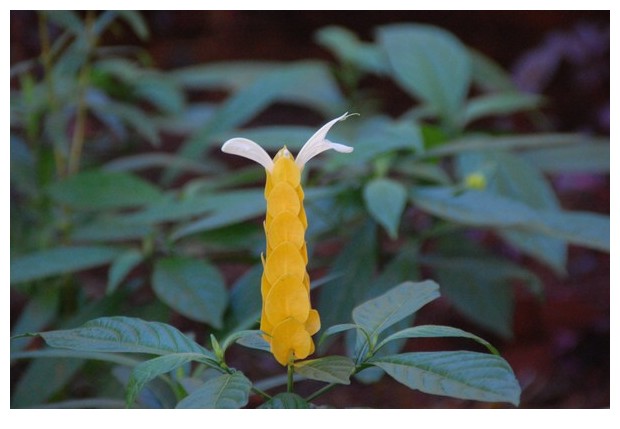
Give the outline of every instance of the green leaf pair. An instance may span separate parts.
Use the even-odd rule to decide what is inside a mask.
[[[518,406],[520,393],[520,387],[508,363],[498,355],[497,351],[491,344],[477,336],[460,329],[444,326],[424,325],[403,329],[382,339],[380,335],[391,326],[420,309],[424,305],[439,297],[438,285],[430,280],[418,283],[406,282],[393,288],[386,293],[356,307],[353,312],[353,323],[332,326],[324,332],[322,340],[327,336],[353,329],[357,330],[358,357],[357,364],[363,368],[374,366],[382,369],[396,380],[413,389],[428,393],[474,400],[508,402]],[[407,338],[430,338],[433,337],[456,337],[472,339],[487,348],[492,354],[466,351],[444,352],[415,352],[380,356],[375,354],[389,342]]]
[[[78,328],[68,330],[44,332],[40,334],[49,346],[70,349],[82,352],[132,353],[161,355],[159,357],[145,361],[135,366],[128,382],[126,398],[128,406],[132,404],[143,386],[156,377],[171,371],[185,364],[195,361],[219,368],[215,355],[169,325],[157,322],[149,322],[134,318],[124,317],[108,317],[93,320]],[[238,408],[246,404],[251,384],[241,373],[225,374],[205,382],[202,386],[177,404],[178,408]]]
[[[329,356],[295,363],[294,372],[304,378],[332,384],[349,384],[351,375],[370,367],[377,367],[408,387],[429,393],[483,401],[509,402],[518,405],[520,388],[509,366],[489,343],[473,334],[455,328],[429,325],[406,328],[388,336],[381,335],[390,327],[419,310],[422,306],[439,297],[438,285],[430,280],[418,283],[405,282],[383,294],[356,307],[353,312],[354,323],[334,326],[325,331],[324,337],[351,329],[357,329],[359,342],[364,344],[356,361],[344,356]],[[74,350],[79,353],[133,353],[159,355],[134,366],[128,381],[126,396],[127,406],[132,405],[141,389],[152,380],[193,362],[198,362],[219,371],[218,376],[207,375],[196,388],[186,383],[187,392],[177,403],[177,408],[240,408],[248,403],[252,383],[241,372],[229,369],[223,362],[225,349],[234,341],[247,346],[265,349],[264,345],[255,344],[259,331],[241,331],[230,335],[221,346],[216,342],[217,355],[201,346],[171,326],[161,323],[126,317],[108,317],[92,320],[79,328],[39,333],[49,346]],[[472,339],[489,349],[492,354],[467,351],[439,352],[414,352],[381,356],[375,353],[389,342],[402,338],[457,337]],[[308,402],[289,392],[285,395],[277,395],[264,404],[264,408],[277,407],[308,407]]]

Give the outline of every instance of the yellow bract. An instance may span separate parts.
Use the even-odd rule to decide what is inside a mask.
[[[270,222],[269,235],[269,244],[276,247],[284,242],[291,242],[295,247],[300,248],[305,244],[305,227],[299,217],[289,212],[284,212],[277,216]]]
[[[283,242],[271,252],[268,252],[264,269],[265,274],[269,283],[273,285],[281,276],[288,275],[293,275],[302,281],[306,272],[304,259],[299,249],[290,242]]]
[[[263,303],[261,314],[260,328],[266,341],[270,343],[272,354],[281,365],[290,365],[295,359],[304,359],[315,351],[315,347],[311,336],[318,332],[321,324],[318,311],[311,308],[310,297],[310,281],[306,267],[308,260],[305,232],[307,228],[307,217],[303,206],[304,194],[301,184],[301,171],[308,160],[322,152],[330,149],[345,153],[351,152],[353,148],[329,141],[325,137],[330,128],[336,123],[347,118],[347,113],[327,123],[312,136],[301,149],[296,161],[286,147],[279,151],[273,159],[255,142],[242,138],[233,138],[224,143],[222,151],[251,159],[262,165],[267,173],[264,195],[267,209],[264,225],[267,242],[266,253],[263,257],[263,275],[261,279],[261,292]]]
[[[306,321],[305,328],[311,335],[313,335],[319,331],[321,326],[319,314],[317,310],[313,309],[311,309],[308,315],[308,317]]]
[[[300,200],[294,188],[285,182],[281,182],[274,185],[271,191],[267,197],[267,216],[272,218],[284,212],[289,212],[295,215],[299,213],[301,206]]]
[[[301,173],[288,149],[284,148],[274,158],[274,165],[272,171],[267,173],[267,180],[265,192],[267,207],[265,230],[267,241],[267,249],[261,286],[263,305],[261,320],[261,330],[265,333],[264,337],[271,345],[273,355],[283,366],[295,359],[303,359],[315,350],[311,335],[317,332],[320,325],[318,312],[310,308],[309,278],[306,270],[307,254],[305,241],[306,219],[303,203],[304,194],[300,182]]]
[[[271,323],[275,325],[288,318],[292,317],[301,322],[307,321],[310,309],[310,297],[302,281],[291,275],[284,275],[270,288],[265,301],[265,314]]]
[[[271,344],[271,349],[274,356],[279,363],[286,366],[296,359],[304,359],[314,351],[314,345],[309,333],[305,328],[304,324],[293,318],[289,318],[277,325],[272,331]]]
[[[298,166],[294,162],[292,156],[282,156],[274,158],[274,167],[271,176],[275,182],[285,182],[289,184],[294,188],[300,187],[301,172]]]

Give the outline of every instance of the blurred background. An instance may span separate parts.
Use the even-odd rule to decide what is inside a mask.
[[[372,43],[378,27],[395,23],[429,24],[447,30],[467,46],[487,56],[504,69],[518,92],[544,97],[536,120],[520,113],[476,121],[469,130],[521,134],[540,132],[577,133],[604,138],[609,136],[610,115],[609,11],[271,11],[149,11],[140,13],[149,35],[141,37],[139,26],[128,19],[103,31],[97,45],[108,47],[107,55],[129,55],[148,68],[164,73],[198,65],[236,61],[252,63],[316,60],[327,62],[347,96],[346,82],[338,55],[317,40],[317,31],[328,26],[342,27],[357,35],[361,42]],[[495,344],[514,370],[523,388],[522,408],[608,408],[610,392],[609,253],[577,245],[568,245],[564,276],[530,255],[498,243],[497,237],[485,235],[475,239],[533,273],[541,282],[545,297],[541,298],[524,287],[515,287],[512,330],[509,336],[476,322],[443,299],[420,312],[417,322],[449,324],[477,333]],[[46,132],[32,126],[44,113],[28,116],[23,99],[12,114],[11,250],[12,256],[52,247],[68,218],[55,212],[43,220],[33,213],[50,212],[49,204],[22,187],[29,170],[13,163],[23,161],[21,145],[13,146],[13,137],[26,141]],[[58,298],[42,297],[39,292],[42,280],[23,275],[11,292],[12,334],[18,326],[28,326],[21,318],[50,299],[59,310],[39,321],[35,329],[57,328],[67,315],[88,302],[102,300],[109,286],[107,268],[77,267],[82,297],[63,303],[78,287],[59,286]],[[414,407],[458,408],[487,406],[483,404],[416,393],[385,377],[377,385],[355,381],[351,387],[336,389],[316,402],[341,407],[409,408]],[[175,153],[184,143],[186,138],[165,130],[156,138],[126,116],[106,124],[119,136],[137,132],[138,138],[125,145],[105,145],[99,136],[103,115],[97,121],[87,122],[82,131],[87,138],[97,139],[77,169],[87,169],[142,152]],[[24,89],[45,81],[43,66],[28,64],[29,59],[40,57],[44,40],[36,30],[43,24],[35,11],[11,11],[11,86],[25,100]],[[546,175],[562,209],[610,214],[609,171],[575,170]],[[52,391],[30,403],[21,392],[37,377],[23,359],[12,365],[11,384],[13,395],[22,395],[14,406],[29,406],[93,394],[93,368],[83,366],[80,372],[72,372]],[[370,94],[369,108],[394,119],[409,112],[412,97],[393,80],[379,74],[363,73],[355,77],[355,94]],[[238,129],[278,125],[316,126],[328,119],[325,112],[280,100],[269,104],[239,124]],[[260,230],[250,232],[225,230],[222,234],[203,238],[218,243],[206,251],[229,286],[247,272],[251,260],[229,256],[238,250],[218,244],[222,237],[235,242],[247,236],[253,250],[260,248]],[[218,105],[243,85],[235,83],[221,89],[187,83],[184,103]],[[171,314],[152,310],[144,313],[165,320],[184,330],[193,330],[203,339],[205,326],[173,308]],[[161,187],[178,190],[202,174],[200,169],[191,167]],[[31,168],[39,184],[56,181],[51,158]],[[255,363],[265,358],[253,354],[250,358],[231,356],[232,365],[272,370],[271,363]],[[141,304],[154,299],[147,282],[124,288]],[[153,92],[145,100],[164,112],[176,110],[171,97]],[[212,155],[231,169],[204,169],[207,177],[221,171],[247,171],[248,163]],[[73,24],[63,19],[49,19],[51,43]],[[324,239],[316,251],[328,259],[344,244]],[[177,126],[194,130],[210,115],[196,110],[192,119]],[[159,180],[159,171],[152,165],[139,171],[143,180]],[[76,117],[64,123],[69,135],[75,137]],[[123,314],[118,302],[103,314]],[[406,211],[404,220],[421,222],[415,213]],[[241,188],[260,182],[260,176],[253,175]],[[325,167],[326,178],[338,178],[333,169]],[[205,249],[192,247],[187,254],[202,255]],[[397,242],[387,242],[387,254],[392,255]],[[40,343],[25,343],[23,350],[38,348]],[[364,103],[347,109],[364,113]],[[105,73],[92,75],[92,82],[99,78],[106,80]],[[155,150],[145,140],[159,140]],[[41,127],[53,130],[53,122]],[[327,272],[319,266],[316,275]],[[356,127],[352,118],[346,126]],[[77,64],[76,80],[81,76]],[[352,236],[343,234],[344,242]]]

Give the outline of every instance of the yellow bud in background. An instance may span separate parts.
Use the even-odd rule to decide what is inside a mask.
[[[472,173],[467,176],[464,181],[465,187],[469,189],[478,190],[484,190],[487,184],[485,176],[481,173],[475,172],[477,173]]]

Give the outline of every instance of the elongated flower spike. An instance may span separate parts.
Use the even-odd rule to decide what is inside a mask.
[[[305,237],[307,221],[303,204],[304,195],[301,183],[301,172],[308,160],[329,149],[344,153],[351,153],[354,148],[326,140],[326,135],[334,124],[351,116],[347,113],[322,126],[304,145],[295,159],[285,146],[271,159],[265,150],[253,141],[243,138],[233,138],[223,144],[221,151],[250,159],[262,165],[266,171],[265,197],[266,201],[266,217],[264,223],[266,238],[266,251],[263,260],[263,273],[261,281],[262,308],[260,328],[266,341],[270,344],[272,353],[277,361],[284,366],[291,364],[295,359],[304,359],[314,352],[315,347],[311,336],[320,330],[320,317],[317,310],[311,308],[310,297],[310,282],[306,267],[308,261]]]

